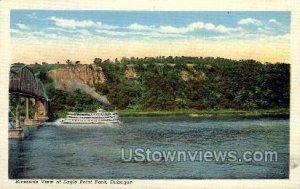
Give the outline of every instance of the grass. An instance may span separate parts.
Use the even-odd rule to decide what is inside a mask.
[[[153,110],[155,111],[134,110],[130,109],[122,110],[117,110],[118,114],[122,117],[146,117],[167,116],[179,116],[200,117],[204,117],[223,116],[221,117],[228,116],[250,117],[255,116],[288,116],[289,114],[289,109],[287,108],[280,108],[276,109],[266,109],[244,110],[223,109],[215,110],[207,110],[185,109],[180,109],[171,111],[167,111],[159,110],[161,111]],[[63,118],[66,117],[69,111],[62,111],[60,112],[56,112],[55,115],[56,113],[55,119],[59,118]]]
[[[118,112],[121,117],[138,116],[180,116],[201,117],[222,116],[288,116],[289,114],[289,109],[287,108],[280,108],[278,109],[267,109],[245,110],[234,110],[230,109],[210,110],[204,110],[186,109],[182,109],[171,111],[149,111],[129,110],[119,110]]]

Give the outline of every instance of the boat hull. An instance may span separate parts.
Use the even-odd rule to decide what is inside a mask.
[[[122,124],[122,122],[107,122],[103,123],[105,122],[101,123],[65,123],[59,122],[61,123],[56,123],[56,125],[61,126],[80,127],[90,127],[88,126],[95,127],[111,126],[121,126]]]
[[[78,112],[80,113],[73,112],[69,112],[69,114],[64,118],[58,121],[57,120],[58,125],[62,125],[81,126],[90,126],[88,125],[96,126],[100,125],[99,126],[116,124],[120,124],[121,122],[117,113],[115,112],[107,112],[102,109],[98,109],[97,112]]]

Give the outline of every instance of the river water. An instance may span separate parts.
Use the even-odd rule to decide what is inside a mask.
[[[173,179],[177,178],[196,179],[239,178],[288,178],[289,170],[289,120],[285,118],[249,118],[245,119],[232,117],[228,118],[212,118],[162,117],[137,117],[123,119],[124,123],[122,127],[84,127],[80,126],[66,127],[50,125],[30,129],[29,134],[23,141],[9,140],[9,178],[18,178],[39,179],[46,178],[59,179],[100,178],[107,179],[111,178],[152,179]],[[256,152],[277,151],[277,161],[215,161],[211,161],[183,159],[175,161],[168,161],[158,156],[153,156],[158,158],[151,161],[129,160],[131,149],[135,150],[139,148],[154,151],[186,151],[195,152],[216,151],[220,152],[233,151],[242,154],[246,151]],[[132,157],[139,157],[134,153]],[[126,159],[122,159],[122,149],[123,155]]]

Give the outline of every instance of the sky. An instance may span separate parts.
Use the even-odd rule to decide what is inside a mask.
[[[22,62],[26,63],[43,62],[54,63],[58,61],[63,63],[68,59],[75,61],[79,60],[83,63],[92,63],[94,58],[111,59],[126,57],[174,56],[223,57],[237,60],[244,59],[253,59],[263,62],[290,62],[290,12],[224,12],[200,11],[194,12],[186,11],[182,12],[174,11],[84,11],[62,10],[57,11],[41,10],[11,10],[11,16],[10,25],[12,56],[12,62]]]

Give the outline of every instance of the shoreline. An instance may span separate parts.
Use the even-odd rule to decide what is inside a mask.
[[[170,116],[168,117],[175,116],[183,116],[193,118],[203,118],[226,117],[238,117],[242,118],[257,117],[289,117],[289,108],[279,108],[277,109],[265,109],[243,110],[222,109],[218,110],[204,110],[186,109],[182,109],[170,111],[155,111],[133,110],[117,110],[118,113],[120,117],[157,117]],[[67,115],[67,112],[58,112],[55,120],[63,118]]]
[[[284,117],[288,117],[289,115],[289,109],[287,108],[282,108],[278,109],[268,109],[246,110],[228,110],[224,109],[220,110],[195,110],[191,109],[185,110],[163,111],[149,111],[127,110],[119,110],[118,112],[120,117],[151,117],[170,116],[178,116],[199,117],[228,117],[232,116],[243,117],[254,117],[258,116],[259,117],[263,116],[270,117],[279,117],[283,116]]]

